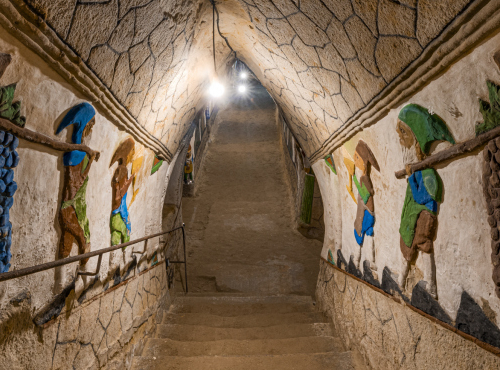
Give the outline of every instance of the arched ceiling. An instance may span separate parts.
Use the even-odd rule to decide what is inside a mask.
[[[230,0],[219,3],[221,29],[240,58],[255,72],[282,109],[295,134],[309,156],[334,134],[358,111],[365,106],[406,68],[444,28],[451,21],[466,7],[470,0],[254,0]]]
[[[212,59],[212,6],[208,0],[110,0],[106,1],[78,0],[25,0],[31,10],[38,14],[77,55],[84,61],[142,128],[164,144],[171,153],[175,153],[179,142],[193,117],[197,106],[205,100],[205,85],[213,74]],[[216,35],[217,65],[223,69],[232,60],[234,55],[220,36]]]
[[[472,0],[220,0],[216,2],[219,17],[218,27],[227,42],[217,35],[217,64],[222,72],[236,55],[252,69],[277,102],[307,154],[313,154],[352,117],[395,79],[442,31]],[[142,128],[164,144],[171,153],[176,151],[179,142],[194,114],[195,108],[205,101],[206,84],[214,74],[211,63],[212,7],[208,0],[24,0],[31,10],[43,18],[50,27],[93,71]]]

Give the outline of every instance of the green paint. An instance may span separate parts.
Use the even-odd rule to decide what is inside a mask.
[[[162,165],[163,164],[163,160],[158,161],[156,164],[154,164],[151,171],[151,175],[152,175],[159,170],[159,169]],[[155,159],[157,159],[156,155],[155,154]]]
[[[401,219],[401,223],[399,232],[405,244],[409,247],[411,247],[415,234],[416,224],[420,213],[425,210],[435,215],[436,213],[430,211],[425,205],[421,205],[416,202],[413,197],[410,185],[408,183]],[[437,172],[433,169],[428,169],[421,172],[424,180],[424,185],[431,196],[436,202],[441,202],[442,190],[442,183]]]
[[[335,266],[337,265],[335,264],[331,250],[328,250],[328,262]]]
[[[152,258],[151,266],[156,266],[154,265],[158,264],[159,260],[158,262],[158,257],[157,252],[155,252]]]
[[[300,220],[305,224],[310,224],[312,217],[312,208],[313,204],[314,192],[315,176],[310,174],[305,174],[305,181],[303,195],[302,200],[301,215]]]
[[[480,107],[480,111],[483,117],[484,122],[476,125],[475,130],[477,136],[486,132],[496,127],[500,124],[500,87],[489,81],[487,81],[487,85],[489,94],[489,103],[479,99]]]
[[[363,201],[365,205],[368,201],[371,195],[364,184],[361,186],[358,181],[356,175],[354,175],[353,178],[355,184],[359,194],[363,200]]]
[[[111,218],[110,225],[112,233],[111,236],[111,244],[116,245],[130,241],[130,237],[127,230],[126,225],[121,216],[120,213],[115,213]]]
[[[86,154],[83,160],[83,164],[81,172],[83,174],[87,167],[89,162],[89,158]]]
[[[5,87],[0,87],[0,117],[8,120],[23,128],[26,122],[26,118],[20,115],[21,102],[13,102],[14,95],[16,87],[16,84],[12,84]]]
[[[423,153],[428,154],[429,152],[431,143],[436,140],[443,140],[455,144],[454,140],[445,123],[438,115],[429,113],[428,110],[416,104],[409,104],[400,111],[398,118],[403,122],[408,125],[413,132],[418,142]]]
[[[326,163],[327,166],[331,169],[333,173],[337,175],[337,173],[334,161],[333,156],[332,154],[328,154],[324,159]]]
[[[424,185],[427,191],[433,200],[439,203],[442,201],[442,191],[443,187],[442,182],[438,174],[433,168],[429,168],[421,171]]]
[[[78,222],[84,233],[86,243],[90,243],[90,238],[89,221],[86,215],[86,190],[88,182],[88,177],[87,177],[73,199],[63,202],[61,208],[62,209],[72,206],[75,210]]]

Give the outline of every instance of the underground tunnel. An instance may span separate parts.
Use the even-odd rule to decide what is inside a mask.
[[[144,370],[175,369],[375,369],[500,369],[500,1],[489,0],[0,0],[0,369],[121,369]]]

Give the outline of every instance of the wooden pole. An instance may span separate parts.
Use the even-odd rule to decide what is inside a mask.
[[[448,148],[430,156],[419,162],[408,165],[412,174],[413,173],[431,167],[440,163],[457,157],[464,154],[469,153],[484,145],[491,140],[499,136],[500,136],[500,126],[498,126],[493,129],[474,138],[454,145]],[[401,179],[407,175],[406,169],[395,172],[396,178]]]
[[[26,128],[23,128],[16,125],[7,120],[0,118],[0,129],[11,133],[19,138],[23,139],[27,141],[47,146],[58,151],[70,151],[77,150],[82,151],[86,153],[90,156],[95,155],[96,162],[99,158],[100,153],[91,149],[87,146],[82,144],[74,144],[62,142],[51,138],[47,136],[37,132],[35,132]]]

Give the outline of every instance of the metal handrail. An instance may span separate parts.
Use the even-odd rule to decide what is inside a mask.
[[[185,263],[185,271],[186,291],[187,293],[187,273],[185,233],[185,226],[184,222],[181,226],[168,231],[154,234],[131,241],[106,248],[54,261],[17,270],[4,273],[0,273],[0,282],[9,280],[29,275],[79,261],[95,256],[99,256],[97,268],[96,272],[85,272],[79,271],[77,275],[82,275],[91,276],[99,274],[103,254],[114,251],[121,248],[124,248],[131,245],[173,232],[182,228],[184,255],[184,261],[170,261],[165,258],[167,267],[171,263]],[[146,245],[144,250],[141,254],[146,251]]]

